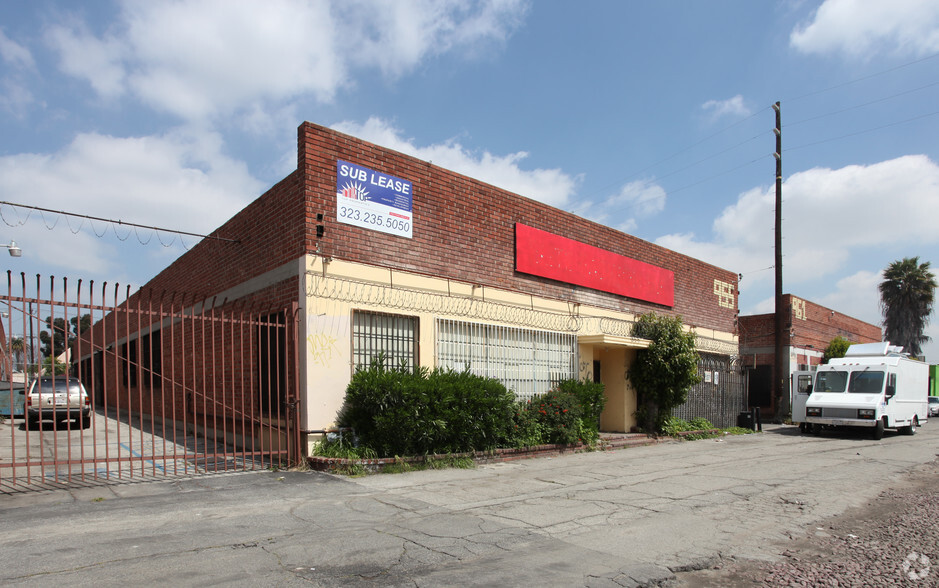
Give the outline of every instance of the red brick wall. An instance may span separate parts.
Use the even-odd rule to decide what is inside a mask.
[[[217,229],[211,235],[238,241],[234,243],[209,239],[204,239],[149,282],[144,288],[156,291],[184,292],[200,296],[211,296],[303,256],[308,248],[305,220],[307,208],[300,189],[298,172],[293,172]],[[272,303],[280,304],[296,300],[296,279],[288,289],[282,295],[272,294]]]
[[[793,309],[793,300],[803,300],[786,293],[783,298],[783,304],[789,311],[783,326],[793,334],[788,339],[790,345],[798,347],[811,347],[822,353],[834,337],[841,336],[854,343],[864,343],[880,341],[882,336],[880,326],[873,325],[805,300],[805,319],[797,318]],[[745,354],[749,350],[775,346],[774,314],[746,315],[740,317],[739,331],[741,352]]]
[[[308,204],[306,222],[308,229],[307,252],[315,252],[316,213],[324,216],[325,234],[320,243],[322,253],[335,258],[398,268],[553,298],[635,313],[653,311],[663,314],[681,314],[686,324],[734,332],[737,275],[555,208],[401,154],[310,123],[300,126],[299,164]],[[670,308],[515,272],[515,223],[521,223],[660,267],[675,273],[675,307]],[[408,239],[336,222],[336,162],[338,158],[413,182],[413,239]],[[714,291],[715,278],[734,285],[734,308],[722,308]]]

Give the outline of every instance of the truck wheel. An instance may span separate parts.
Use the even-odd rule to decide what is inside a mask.
[[[803,423],[805,422],[799,424],[799,429],[802,434],[806,434],[807,432],[807,423]]]
[[[905,427],[901,430],[904,435],[915,435],[918,425],[918,417],[914,416],[913,420],[909,426]]]
[[[881,440],[884,435],[884,430],[885,428],[883,420],[879,420],[874,428],[873,427],[872,436],[873,440]]]

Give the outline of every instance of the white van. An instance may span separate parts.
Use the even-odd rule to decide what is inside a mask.
[[[928,364],[910,359],[900,347],[892,346],[887,342],[851,345],[845,357],[834,359],[817,369],[811,393],[806,402],[806,420],[816,432],[823,426],[843,426],[869,428],[873,439],[881,439],[886,428],[896,429],[905,434],[915,434],[917,427],[928,419]]]

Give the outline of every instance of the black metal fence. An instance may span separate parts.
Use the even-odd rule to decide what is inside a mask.
[[[673,409],[672,415],[685,420],[704,417],[716,427],[725,428],[736,426],[738,414],[748,410],[747,395],[747,373],[728,357],[708,354],[702,354],[698,366],[698,375],[702,380],[689,391],[685,403]]]

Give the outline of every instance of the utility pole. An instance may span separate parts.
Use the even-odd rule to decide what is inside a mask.
[[[775,113],[775,128],[776,146],[774,155],[776,162],[775,197],[775,331],[774,379],[775,419],[780,422],[785,416],[782,401],[788,378],[788,374],[783,373],[785,351],[789,342],[788,332],[784,332],[785,327],[783,301],[782,227],[782,167],[781,154],[782,150],[781,127],[781,113],[780,102],[778,101],[772,106]]]

